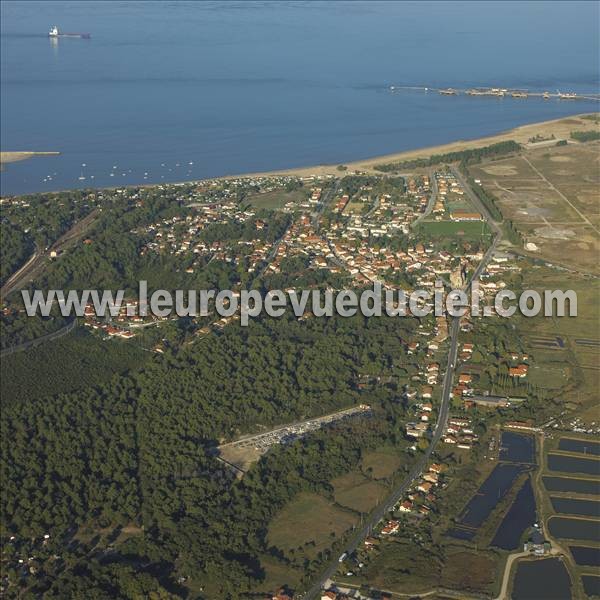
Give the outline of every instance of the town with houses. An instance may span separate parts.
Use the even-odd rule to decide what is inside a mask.
[[[462,289],[485,256],[491,239],[483,216],[470,202],[458,178],[448,168],[438,168],[404,178],[359,175],[299,177],[279,176],[209,180],[194,184],[159,186],[159,191],[171,190],[180,208],[176,215],[130,230],[140,241],[140,257],[186,258],[180,275],[192,279],[210,264],[226,270],[234,294],[257,283],[284,282],[287,291],[294,288],[294,274],[288,271],[290,263],[303,265],[302,275],[312,287],[325,286],[330,289],[364,288],[380,282],[385,288],[434,289],[436,283]],[[478,349],[472,337],[477,323],[468,315],[459,320],[460,340],[457,353],[457,372],[450,393],[450,410],[441,433],[441,448],[468,456],[480,446],[481,433],[475,428],[473,414],[519,407],[524,401],[532,357],[518,349],[507,351],[502,359],[508,365],[504,392],[481,385],[477,371],[469,368]],[[420,321],[413,336],[403,342],[406,355],[419,365],[397,399],[407,407],[408,418],[404,426],[408,453],[415,457],[428,445],[438,422],[450,333],[447,317],[431,317]],[[451,480],[452,468],[438,457],[431,457],[416,479],[370,531],[356,551],[342,553],[336,577],[346,581],[359,574],[372,555],[384,551],[386,542],[413,531],[439,512],[438,501]],[[243,478],[246,467],[278,444],[289,444],[313,431],[347,418],[367,418],[372,409],[366,402],[360,406],[226,442],[214,450],[225,466]],[[98,318],[92,304],[87,305],[82,325],[106,340],[141,338],[147,330],[158,330],[173,318],[145,315],[137,300],[129,298],[115,317]],[[523,258],[495,249],[478,278],[481,302],[489,307],[494,294],[521,272]],[[240,316],[220,317],[212,311],[208,318],[198,319],[191,341],[217,334]],[[321,592],[322,600],[365,597],[331,578]],[[441,238],[428,234],[427,226],[463,225],[476,235]],[[484,457],[497,462],[502,446],[501,431],[485,439]],[[528,420],[506,420],[501,429],[529,434],[542,432]],[[143,190],[123,189],[111,193],[137,207],[143,207]],[[549,545],[538,532],[524,549],[538,555],[549,553]],[[275,231],[261,202],[268,196],[282,199],[268,208],[276,212],[280,227]],[[15,212],[28,206],[27,202],[18,198],[2,202]],[[96,192],[85,199],[90,204],[101,205],[107,192]],[[272,596],[273,600],[288,600],[295,596],[284,587]],[[164,354],[165,344],[156,338],[148,350]],[[36,564],[33,558],[19,558],[18,569]],[[52,252],[51,260],[59,262],[69,249]],[[368,384],[360,381],[356,385],[368,397]],[[3,306],[3,315],[10,315],[15,307]],[[577,421],[572,422],[572,431],[581,429]]]
[[[0,600],[600,600],[600,1],[451,2],[235,0],[86,2],[1,0],[0,303]]]
[[[193,256],[183,271],[190,277],[211,263],[226,265],[233,273],[231,289],[237,294],[244,284],[236,273],[242,271],[252,278],[281,274],[283,265],[297,257],[307,262],[309,269],[336,277],[331,287],[365,287],[377,282],[391,289],[401,286],[408,293],[415,289],[433,289],[438,280],[459,289],[483,257],[485,237],[463,244],[452,252],[439,246],[435,241],[421,241],[412,234],[414,224],[428,214],[436,222],[458,222],[483,221],[481,213],[457,208],[467,205],[460,185],[450,172],[433,171],[431,177],[435,182],[432,193],[429,175],[416,176],[405,181],[399,178],[392,185],[383,178],[365,177],[366,183],[349,183],[348,190],[331,176],[302,178],[280,177],[207,181],[178,194],[178,201],[187,209],[180,214],[131,232],[145,240],[139,254],[178,257]],[[146,326],[160,323],[160,317],[144,316],[135,299],[129,299],[118,316],[106,323],[94,318],[93,305],[86,310],[86,324],[107,336],[130,339]],[[275,240],[269,239],[267,221],[252,204],[253,199],[287,189],[290,185],[303,191],[277,208],[289,221],[282,236]],[[501,275],[518,273],[520,267],[504,253],[497,252],[481,277],[479,287],[484,301],[505,286]],[[243,227],[244,238],[218,239],[206,235],[212,227]],[[438,318],[433,338],[428,345],[429,351],[435,351],[447,336],[447,325],[444,318]],[[236,319],[236,315],[201,324],[198,331],[201,336]],[[115,194],[125,196],[131,202],[143,205],[139,193],[117,189]],[[526,373],[526,365],[518,365],[516,373]],[[463,331],[471,327],[465,316]],[[328,196],[327,208],[323,206],[323,196]],[[410,241],[399,245],[399,239]]]

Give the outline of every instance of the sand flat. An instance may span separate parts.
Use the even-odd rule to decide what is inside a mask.
[[[58,156],[61,152],[48,152],[26,151],[2,151],[0,154],[0,164],[4,165],[5,164],[16,162],[39,156]]]

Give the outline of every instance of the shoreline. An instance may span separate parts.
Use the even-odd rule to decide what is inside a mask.
[[[0,151],[0,165],[3,165],[21,161],[40,156],[57,156],[61,153],[57,151]]]
[[[499,132],[491,135],[472,139],[457,140],[443,144],[418,148],[342,163],[291,168],[287,169],[240,174],[226,175],[207,179],[216,179],[221,180],[245,177],[252,177],[282,175],[293,175],[304,176],[314,174],[328,175],[329,174],[341,176],[354,170],[358,170],[370,173],[384,174],[374,169],[375,165],[388,162],[399,162],[428,157],[433,155],[478,148],[505,141],[512,140],[524,145],[528,143],[529,139],[537,135],[549,136],[554,134],[556,141],[563,139],[569,139],[570,132],[576,130],[598,130],[598,124],[591,119],[582,118],[592,115],[597,116],[600,120],[600,112],[583,113],[546,121],[535,122]],[[346,171],[337,170],[340,165],[347,167]]]
[[[506,130],[487,136],[471,139],[457,140],[443,144],[418,148],[356,160],[351,162],[294,167],[285,169],[229,174],[210,177],[164,182],[129,184],[121,186],[102,186],[91,188],[68,188],[48,191],[43,193],[58,193],[76,189],[106,190],[136,188],[149,188],[161,185],[177,185],[210,181],[222,181],[244,178],[285,176],[309,177],[314,176],[341,176],[357,171],[374,174],[384,175],[381,171],[374,169],[375,165],[387,162],[398,162],[429,157],[433,155],[478,148],[504,141],[513,140],[524,145],[529,144],[529,139],[538,135],[545,137],[554,136],[556,141],[570,138],[570,131],[598,131],[598,122],[584,118],[593,115],[600,119],[600,112],[587,112],[556,119],[531,123]],[[58,156],[61,152],[2,152],[2,165],[29,159],[38,156]],[[18,197],[26,194],[15,194],[2,197]],[[347,168],[343,170],[337,170],[340,165]]]

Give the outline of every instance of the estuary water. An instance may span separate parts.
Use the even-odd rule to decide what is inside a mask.
[[[61,156],[10,164],[2,174],[2,194],[73,188],[173,181],[325,163],[336,163],[491,134],[526,123],[597,110],[597,102],[534,99],[446,97],[432,91],[402,89],[392,93],[390,86],[454,87],[495,86],[544,91],[598,92],[599,80],[599,3],[305,2],[13,2],[2,2],[1,37],[1,150],[59,151]],[[64,38],[52,41],[46,33],[55,24],[63,31],[90,32],[91,39]]]

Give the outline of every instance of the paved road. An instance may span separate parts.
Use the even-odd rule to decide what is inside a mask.
[[[456,166],[452,165],[451,170],[454,175],[465,191],[469,199],[481,213],[494,233],[496,237],[491,246],[488,252],[495,250],[502,234],[502,231],[500,226],[491,216],[489,212],[473,191],[460,171]],[[480,265],[480,272],[485,267],[486,263],[485,258]]]
[[[451,170],[465,191],[469,199],[485,218],[489,227],[493,230],[494,236],[492,243],[486,252],[482,260],[476,269],[466,287],[467,290],[473,281],[479,278],[481,274],[486,267],[495,251],[502,237],[502,230],[500,224],[493,219],[485,206],[479,199],[468,184],[464,177],[456,166],[451,166]]]
[[[290,222],[283,232],[279,238],[274,241],[270,250],[264,260],[261,266],[255,273],[254,277],[251,277],[247,283],[247,288],[248,290],[252,289],[254,282],[258,280],[264,273],[274,259],[279,249],[279,247],[283,239],[288,232],[292,225],[292,219],[290,219]]]
[[[431,191],[425,211],[412,223],[411,228],[415,229],[418,224],[425,218],[429,216],[432,211],[436,201],[438,192],[437,181],[434,175],[435,173],[435,169],[430,169],[428,172],[430,181]]]
[[[335,179],[331,184],[323,195],[320,201],[319,205],[312,214],[312,225],[316,232],[318,232],[320,227],[319,218],[322,214],[329,203],[335,196],[338,192],[340,188],[340,179]]]
[[[447,362],[443,382],[442,398],[438,417],[430,445],[400,484],[395,489],[385,501],[380,505],[359,530],[354,533],[347,544],[345,551],[349,554],[355,551],[365,538],[369,536],[372,529],[395,504],[403,497],[407,490],[422,473],[444,432],[448,416],[458,350],[459,318],[453,318],[449,328],[449,337],[450,341]],[[466,285],[465,290],[469,288],[473,280],[479,277],[491,258],[502,236],[501,227],[492,219],[490,214],[467,184],[464,178],[455,167],[451,168],[470,199],[486,219],[488,224],[495,234],[493,241],[481,262]],[[339,567],[339,557],[335,556],[320,575],[318,580],[308,589],[304,597],[308,600],[315,598],[332,578]]]
[[[332,186],[330,186],[322,197],[319,205],[312,214],[312,224],[316,231],[318,231],[319,225],[319,218],[326,206],[328,204],[338,191],[340,180],[338,179],[332,182]],[[262,267],[257,271],[255,275],[248,284],[248,289],[251,289],[253,282],[257,280],[265,271],[275,257],[283,239],[289,230],[293,223],[293,219],[290,219],[290,223],[282,234],[273,244],[271,249],[268,254],[264,259]]]
[[[20,352],[29,348],[35,346],[60,338],[69,333],[77,326],[77,322],[76,318],[72,318],[66,325],[55,331],[11,347],[6,348],[0,351],[0,356],[4,357],[17,352]]]
[[[450,345],[443,385],[442,402],[431,442],[427,449],[420,457],[400,484],[370,517],[366,523],[355,533],[347,544],[345,551],[349,554],[355,551],[365,538],[369,536],[372,529],[397,502],[402,499],[408,489],[422,473],[428,462],[432,453],[443,434],[448,416],[451,392],[456,361],[458,345],[459,319],[454,318],[449,328],[450,338]],[[335,574],[339,566],[338,556],[334,558],[321,575],[319,580],[309,589],[304,597],[310,599],[317,597],[320,591]]]

